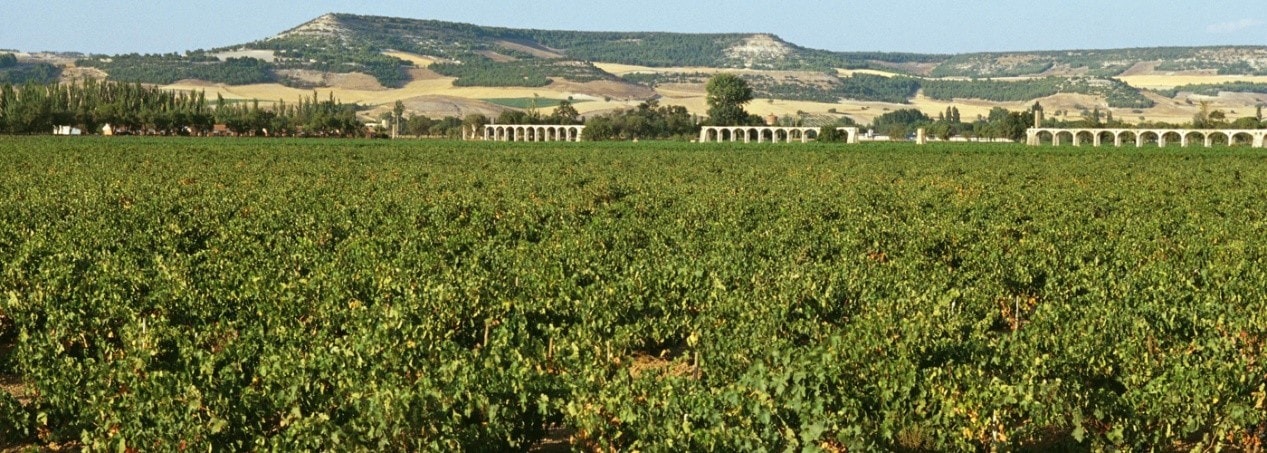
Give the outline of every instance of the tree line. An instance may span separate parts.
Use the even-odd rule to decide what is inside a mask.
[[[943,112],[939,112],[936,119],[916,109],[900,109],[880,115],[873,121],[870,130],[897,139],[901,139],[923,127],[929,136],[944,140],[955,137],[990,139],[1006,139],[1018,142],[1026,136],[1026,130],[1034,124],[1033,119],[1036,113],[1043,108],[1037,103],[1029,109],[1018,112],[999,107],[992,108],[987,115],[973,119],[963,119],[957,107],[950,106]]]
[[[292,81],[277,76],[277,69],[307,69],[338,73],[361,72],[374,76],[383,86],[400,88],[410,80],[404,69],[411,63],[375,52],[352,48],[330,51],[319,48],[306,48],[294,49],[265,47],[278,53],[277,60],[271,63],[260,59],[247,57],[231,57],[222,61],[217,57],[204,51],[194,51],[184,55],[172,53],[164,54],[128,54],[109,57],[97,55],[78,60],[77,66],[98,68],[109,74],[111,80],[152,84],[167,84],[186,79],[195,79],[231,85],[240,85],[277,82],[288,83]]]
[[[217,97],[213,105],[202,91],[186,92],[166,90],[132,83],[87,79],[80,83],[68,84],[5,84],[0,87],[0,132],[11,134],[48,134],[56,126],[72,126],[86,133],[96,133],[109,124],[114,132],[153,135],[203,135],[213,132],[215,124],[225,124],[228,133],[251,135],[299,135],[342,136],[359,135],[363,127],[355,114],[360,106],[338,102],[332,95],[324,101],[314,92],[311,98],[303,96],[294,104],[279,100],[271,106],[261,106],[258,101],[247,103],[230,101]]]
[[[1210,96],[1217,96],[1222,92],[1248,93],[1267,94],[1267,83],[1249,82],[1235,81],[1216,84],[1191,84],[1178,86],[1162,92],[1164,94],[1172,98],[1176,97],[1181,93],[1189,93],[1197,95]]]
[[[202,93],[180,93],[120,82],[99,82],[89,78],[80,84],[38,84],[30,83],[18,86],[7,84],[0,86],[0,131],[11,134],[47,134],[56,126],[73,126],[86,131],[99,131],[102,125],[111,124],[121,128],[138,130],[149,127],[155,130],[164,129],[177,120],[185,126],[198,127],[211,122],[210,112]]]
[[[225,125],[229,132],[239,135],[262,136],[285,136],[354,137],[363,136],[364,126],[357,116],[358,106],[339,102],[331,93],[325,101],[320,99],[315,91],[311,97],[301,96],[297,103],[288,103],[279,100],[272,108],[262,108],[258,100],[254,100],[248,103],[230,103],[221,98],[217,98],[214,118],[217,123]]]
[[[662,106],[655,100],[649,100],[633,108],[590,118],[585,122],[584,139],[595,141],[654,139],[668,139],[685,141],[697,136],[699,129],[699,119],[682,106]]]
[[[277,78],[273,70],[273,65],[255,58],[228,58],[224,62],[213,56],[165,54],[152,55],[128,54],[106,58],[102,57],[92,57],[78,60],[76,64],[83,67],[94,67],[108,73],[111,80],[122,82],[131,82],[151,84],[170,84],[180,80],[195,79],[232,85],[240,85],[276,82]]]
[[[1224,47],[1170,47],[1094,50],[977,53],[949,56],[930,72],[933,77],[1000,77],[1033,75],[1040,74],[1054,67],[1085,70],[1088,75],[1098,77],[1111,77],[1119,75],[1139,62],[1158,61],[1157,71],[1207,70],[1214,69],[1221,75],[1261,75],[1265,70],[1248,63],[1261,48],[1228,46]]]

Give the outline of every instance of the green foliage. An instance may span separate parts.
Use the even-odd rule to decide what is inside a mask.
[[[640,65],[657,67],[680,66],[731,67],[741,63],[726,58],[726,49],[740,43],[749,35],[739,34],[698,34],[543,31],[524,31],[525,37],[550,48],[565,49],[568,57],[583,60]]]
[[[651,100],[640,104],[636,108],[588,118],[584,132],[584,139],[592,141],[668,139],[689,140],[698,134],[697,119],[681,106],[660,106],[657,101]]]
[[[1216,71],[1220,75],[1247,75],[1262,76],[1267,75],[1267,67],[1255,66],[1246,61],[1235,61],[1217,65]],[[1184,66],[1190,65],[1176,64],[1172,63],[1167,65],[1158,65],[1167,67]]]
[[[1260,56],[1261,47],[1164,48],[990,53],[955,55],[867,52],[834,52],[800,47],[771,37],[788,51],[771,55],[739,56],[730,50],[753,38],[753,34],[692,34],[641,32],[588,32],[512,29],[446,22],[334,13],[325,19],[335,22],[337,30],[294,30],[277,37],[217,50],[263,49],[275,51],[275,68],[368,73],[388,87],[400,87],[409,81],[406,62],[383,54],[388,51],[405,51],[465,64],[445,63],[438,68],[460,79],[460,86],[543,86],[550,77],[581,81],[612,77],[599,71],[573,67],[597,61],[659,67],[688,66],[810,71],[871,68],[905,73],[910,62],[937,66],[929,72],[935,77],[995,77],[1037,75],[1052,69],[1076,71],[1100,78],[1116,76],[1140,61],[1161,61],[1160,70],[1216,69],[1222,74],[1262,74],[1267,65]],[[209,52],[195,51],[184,57],[166,56],[159,59],[126,59],[114,65],[114,70],[134,81],[164,80],[199,66],[216,66],[216,58]],[[836,95],[831,87],[779,82],[762,92],[793,96],[788,99],[829,101]],[[870,101],[872,95],[897,103],[899,87],[888,87],[871,94],[872,87],[844,88],[847,97]],[[233,75],[237,70],[204,69],[213,73],[203,75],[235,81],[248,76],[249,72]],[[301,87],[307,84],[295,79],[271,77],[280,83]],[[497,64],[486,57],[495,53],[516,60]],[[642,82],[650,76],[634,75],[629,79]],[[808,94],[797,94],[801,88],[808,88]],[[172,57],[178,61],[160,61]]]
[[[1231,129],[1259,129],[1265,127],[1262,121],[1255,117],[1242,117],[1232,121],[1229,125]]]
[[[148,129],[158,133],[177,133],[187,127],[197,131],[211,128],[210,112],[202,93],[179,93],[117,82],[100,82],[90,79],[80,84],[24,85],[17,87],[6,85],[0,88],[0,132],[12,134],[49,134],[55,125],[70,125],[80,128],[86,133],[96,133],[103,124],[111,124],[121,129],[136,130]]]
[[[217,50],[263,49],[276,51],[275,68],[368,73],[390,88],[408,83],[407,62],[382,54],[387,51],[405,51],[469,64],[495,53],[517,60],[508,64],[475,64],[463,70],[442,66],[453,74],[462,73],[463,86],[542,86],[548,78],[592,80],[597,74],[547,62],[554,60],[586,62],[600,61],[657,67],[694,66],[811,71],[871,68],[904,73],[910,62],[934,66],[932,77],[992,77],[1038,75],[1050,69],[1076,71],[1095,77],[1113,77],[1139,62],[1161,61],[1160,70],[1216,69],[1222,74],[1262,74],[1267,68],[1258,47],[1161,48],[990,53],[955,55],[867,52],[836,52],[803,48],[771,37],[788,51],[784,53],[746,57],[730,51],[756,35],[750,34],[692,34],[641,32],[588,32],[511,29],[448,22],[343,14],[334,14],[324,18],[336,23],[337,33],[327,28],[317,31],[294,30],[277,37]],[[116,65],[115,71],[128,74],[128,80],[159,79],[200,64],[215,65],[215,56],[198,50],[173,64],[185,69],[155,67],[154,61],[132,60]],[[809,97],[813,100],[827,99],[830,93],[819,88]],[[794,86],[773,86],[769,92],[794,92]],[[283,77],[278,82],[301,87],[302,82]],[[546,61],[540,65],[520,61]]]
[[[860,100],[899,103],[905,104],[920,89],[921,83],[914,79],[899,77],[888,77],[859,73],[848,77],[841,78],[842,83],[837,92],[841,98]]]
[[[404,69],[412,63],[382,54],[379,50],[369,47],[349,45],[340,45],[323,40],[288,37],[257,43],[257,47],[276,51],[276,68],[289,69],[305,69],[339,73],[361,72],[374,76],[383,86],[395,88],[403,87],[410,79]]]
[[[0,390],[0,447],[21,443],[29,440],[34,433],[34,422],[31,412],[5,390]]]
[[[276,77],[275,69],[306,69],[339,73],[361,72],[374,76],[383,86],[400,88],[410,80],[403,68],[410,64],[405,61],[384,55],[380,52],[356,46],[332,46],[327,42],[297,38],[282,38],[275,40],[255,43],[253,49],[274,50],[277,58],[275,64],[252,58],[229,58],[223,61],[206,51],[194,51],[185,55],[173,54],[97,56],[79,60],[76,65],[100,68],[108,73],[111,80],[142,83],[167,84],[184,79],[197,79],[234,85],[277,82],[295,86],[305,85],[292,79]]]
[[[38,444],[77,442],[95,450],[529,450],[546,438],[548,425],[566,428],[576,449],[629,451],[880,450],[980,451],[1071,450],[1253,450],[1263,435],[1267,328],[1267,276],[1256,269],[1267,253],[1260,236],[1267,168],[1259,153],[1240,150],[1080,150],[949,144],[939,146],[719,145],[544,144],[291,141],[71,140],[18,137],[0,143],[0,307],[16,329],[16,371],[34,388]]]
[[[931,123],[932,119],[918,109],[900,109],[885,113],[877,117],[873,120],[872,127],[878,130],[883,130],[886,126],[897,124],[913,128],[926,124]]]
[[[360,106],[340,103],[332,97],[320,101],[314,91],[312,98],[302,97],[292,105],[280,100],[267,108],[261,108],[258,100],[249,102],[218,99],[213,106],[208,102],[203,92],[176,92],[134,84],[89,79],[80,84],[0,86],[0,133],[17,134],[49,134],[54,126],[63,125],[75,126],[88,134],[98,133],[104,125],[111,125],[115,134],[166,135],[204,135],[211,132],[215,123],[225,123],[234,134],[271,135],[339,136],[359,135],[361,126],[355,115]]]
[[[829,75],[826,83],[802,81],[794,79],[785,79],[780,82],[769,76],[755,75],[741,76],[752,85],[756,97],[792,100],[799,100],[829,103],[836,103],[843,99],[880,102],[907,103],[919,90],[920,82],[914,79],[905,77],[888,77],[861,73],[846,77],[837,77],[833,74]]]
[[[1262,47],[1240,46],[1209,48],[1194,48],[1186,53],[1178,53],[1170,55],[1159,63],[1155,69],[1159,71],[1207,71],[1214,70],[1220,75],[1254,75],[1258,76],[1267,75],[1267,60],[1262,59]]]
[[[748,34],[710,34],[589,32],[508,29],[438,21],[335,14],[329,18],[338,22],[343,32],[338,40],[322,35],[288,34],[281,37],[249,44],[244,47],[276,50],[279,67],[314,68],[341,72],[349,65],[363,66],[368,59],[379,58],[384,50],[398,50],[463,62],[464,69],[452,64],[443,64],[437,68],[447,74],[463,78],[462,86],[541,86],[551,77],[580,81],[594,80],[610,76],[597,71],[581,70],[571,66],[587,62],[598,61],[659,67],[682,66],[812,70],[877,67],[876,62],[891,63],[938,61],[943,57],[915,54],[862,52],[844,53],[807,49],[784,43],[792,50],[786,57],[749,60],[733,56],[728,50],[754,35]],[[517,59],[503,64],[484,61],[491,52]],[[383,81],[384,77],[376,72],[370,72]],[[565,63],[554,63],[556,57]]]
[[[61,74],[61,69],[49,63],[21,64],[15,64],[5,68],[0,66],[0,84],[11,84],[18,85],[30,83],[43,84],[53,83],[57,81]]]
[[[1221,74],[1256,74],[1263,71],[1261,64],[1251,65],[1248,61],[1258,62],[1261,58],[1261,47],[1162,47],[1154,48],[985,53],[953,55],[947,58],[931,71],[931,75],[938,77],[1000,77],[1038,75],[1050,69],[1085,70],[1088,75],[1095,77],[1112,77],[1120,74],[1139,62],[1162,61],[1155,69],[1163,71],[1198,70],[1218,69]]]
[[[1039,74],[1051,68],[1055,64],[1048,58],[1017,58],[1007,54],[965,54],[952,56],[931,71],[931,75],[935,77],[1009,77]]]
[[[1009,102],[1026,101],[1053,95],[1059,93],[1064,79],[1051,77],[1040,79],[1034,79],[1022,81],[968,80],[925,80],[921,82],[924,91],[924,95],[932,99],[942,100],[965,99],[980,99],[998,102]]]
[[[727,50],[751,38],[753,34],[695,34],[644,32],[591,32],[512,29],[437,21],[343,14],[330,15],[346,33],[332,43],[326,36],[296,34],[249,44],[253,48],[268,48],[312,57],[314,49],[330,55],[315,57],[322,61],[346,49],[379,52],[390,49],[465,61],[478,54],[494,52],[520,59],[560,56],[564,59],[632,64],[657,67],[688,66],[777,69],[819,70],[872,67],[878,62],[897,64],[911,62],[937,62],[944,56],[901,53],[858,52],[845,53],[808,49],[785,43],[792,51],[783,58],[760,58],[749,60],[731,55]],[[564,77],[562,72],[550,77]]]
[[[565,100],[561,100],[557,106],[548,118],[552,124],[581,124],[581,117],[578,111],[573,105],[571,101]]]
[[[845,142],[848,138],[847,133],[837,130],[837,126],[831,125],[826,126],[821,126],[817,136],[815,140],[819,142],[833,143],[836,142]]]
[[[1216,96],[1223,92],[1267,94],[1267,83],[1245,82],[1225,82],[1217,84],[1193,84],[1178,86],[1162,93],[1170,97],[1175,97],[1180,93],[1189,93],[1197,95],[1210,96]]]
[[[110,57],[98,57],[82,59],[75,63],[80,66],[98,68],[108,73],[110,80],[124,82],[155,84],[168,84],[185,79],[197,79],[211,82],[238,85],[274,82],[276,78],[273,72],[273,65],[255,58],[230,58],[222,62],[213,58],[209,61],[197,56],[186,57],[174,54],[152,55],[129,54]]]
[[[463,123],[463,119],[450,116],[437,119],[434,119],[418,115],[410,117],[406,125],[406,130],[409,135],[421,137],[433,137],[455,139],[461,139]]]
[[[587,60],[658,67],[689,66],[783,70],[831,70],[837,68],[851,69],[872,67],[872,60],[893,63],[936,61],[942,57],[916,54],[867,52],[844,53],[802,48],[784,42],[794,51],[782,58],[746,60],[729,55],[728,50],[754,35],[748,34],[707,34],[594,32],[548,31],[525,31],[523,37],[552,48],[565,49],[569,57]]]
[[[315,91],[311,97],[301,96],[296,103],[288,104],[281,100],[271,108],[261,108],[258,101],[247,103],[227,103],[222,99],[216,100],[215,121],[225,125],[231,133],[239,135],[262,136],[348,137],[355,137],[363,135],[363,126],[355,114],[359,108],[356,104],[345,104],[334,98],[332,92],[326,100],[320,99]]]
[[[711,78],[706,85],[706,102],[708,106],[708,115],[710,123],[716,125],[730,125],[747,124],[749,115],[742,106],[753,99],[753,90],[744,79],[736,75],[728,73],[719,73]]]
[[[653,87],[668,83],[683,83],[687,84],[700,83],[706,83],[714,74],[701,72],[660,72],[658,73],[631,73],[620,76],[621,79],[628,82]],[[743,77],[751,83],[758,81],[760,78],[745,74]]]
[[[462,139],[464,130],[469,131],[480,131],[482,127],[490,122],[489,118],[482,114],[468,114],[464,119],[451,116],[435,119],[420,115],[413,115],[407,119],[404,128],[405,134],[417,137],[446,138],[451,139]]]
[[[1062,93],[1078,93],[1104,97],[1111,108],[1146,108],[1155,105],[1138,90],[1115,79],[1051,77],[1018,81],[929,79],[918,79],[907,77],[890,77],[859,73],[846,77],[830,77],[828,82],[776,81],[772,76],[744,75],[744,79],[753,85],[755,97],[836,103],[843,99],[906,104],[922,88],[929,98],[941,100],[968,99],[981,99],[999,102],[1011,102],[1026,101]],[[680,74],[633,77],[633,79],[652,84],[670,82],[692,82],[698,80],[698,75]]]
[[[5,69],[17,66],[18,61],[15,55],[11,53],[0,53],[0,69]]]
[[[991,109],[987,118],[984,118],[972,123],[970,132],[966,126],[960,129],[960,133],[966,133],[976,137],[991,139],[1005,139],[1018,142],[1022,141],[1026,136],[1026,130],[1034,125],[1035,110],[1042,108],[1036,104],[1030,110],[1022,112],[1013,112],[1001,107],[996,107]],[[1120,124],[1114,123],[1110,114],[1106,124],[1113,127],[1125,127]]]
[[[977,80],[926,80],[920,81],[926,97],[941,100],[966,99],[981,99],[999,102],[1011,102],[1026,101],[1061,93],[1073,93],[1086,94],[1104,97],[1109,107],[1118,108],[1151,108],[1155,103],[1143,95],[1136,89],[1116,79],[1047,77],[1046,78],[1017,81]]]

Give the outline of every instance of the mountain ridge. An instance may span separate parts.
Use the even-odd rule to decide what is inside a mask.
[[[733,69],[829,71],[836,70],[874,69],[926,77],[1000,78],[1005,77],[1072,76],[1115,77],[1142,65],[1152,65],[1156,72],[1203,72],[1221,75],[1267,76],[1267,46],[1217,46],[986,52],[951,54],[837,51],[807,48],[785,40],[773,33],[707,33],[575,31],[494,27],[445,21],[334,13],[328,13],[257,41],[187,54],[168,58],[173,65],[207,63],[206,55],[221,55],[234,51],[272,51],[279,69],[313,69],[334,72],[366,72],[388,87],[398,87],[407,82],[403,69],[410,63],[381,55],[388,51],[402,51],[433,58],[442,63],[485,65],[480,72],[510,72],[506,80],[492,86],[538,86],[545,78],[575,75],[588,80],[604,78],[596,70],[583,75],[556,67],[526,74],[528,64],[506,65],[512,62],[539,60],[562,60],[624,64],[654,67],[703,67]],[[107,70],[109,56],[81,60]],[[459,69],[449,66],[447,75],[462,78]],[[139,82],[168,83],[172,81],[152,78]],[[259,82],[274,82],[264,75]],[[526,78],[533,83],[515,85]]]
[[[162,85],[203,86],[177,83],[192,80],[228,87],[275,84],[297,90],[345,88],[374,106],[393,101],[384,95],[369,95],[355,90],[400,91],[400,100],[420,95],[471,96],[475,99],[534,96],[538,90],[550,96],[598,101],[585,108],[618,108],[620,102],[639,102],[654,98],[685,104],[698,111],[704,79],[719,71],[738,72],[753,84],[760,100],[807,103],[772,110],[779,112],[846,110],[832,105],[859,105],[853,116],[874,116],[865,104],[886,108],[931,100],[940,105],[979,100],[984,108],[1046,99],[1065,94],[1067,109],[1125,109],[1124,114],[1143,117],[1158,103],[1168,108],[1163,118],[1183,117],[1196,100],[1177,94],[1185,85],[1243,82],[1232,90],[1247,97],[1267,95],[1267,46],[1214,46],[988,52],[948,54],[819,50],[798,45],[771,33],[696,33],[517,29],[424,19],[328,13],[257,41],[183,54],[91,56],[76,61],[78,69],[104,73],[111,79]],[[377,84],[331,85],[329,81],[362,80],[328,74],[365,74]],[[1217,87],[1204,86],[1191,92],[1219,92]]]

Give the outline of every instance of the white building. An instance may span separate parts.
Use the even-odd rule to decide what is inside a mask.
[[[53,132],[54,135],[62,135],[66,136],[73,135],[80,135],[83,133],[80,129],[69,126],[55,126]]]

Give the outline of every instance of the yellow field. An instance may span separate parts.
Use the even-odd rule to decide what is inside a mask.
[[[1215,84],[1240,81],[1244,82],[1267,83],[1267,76],[1231,76],[1209,75],[1180,75],[1149,74],[1143,75],[1121,76],[1116,78],[1136,88],[1155,89],[1169,89],[1179,86],[1193,84]]]
[[[836,68],[836,71],[838,75],[846,77],[856,74],[866,74],[890,77],[901,76],[898,73],[878,70],[866,69],[853,70]]]
[[[383,52],[383,54],[389,56],[412,62],[416,67],[425,68],[436,62],[436,60],[432,58],[416,54],[396,51],[390,52]]]
[[[618,76],[633,73],[704,73],[711,74],[721,72],[743,72],[741,70],[701,67],[654,67],[609,63],[600,63],[594,62],[594,66],[604,71]]]

